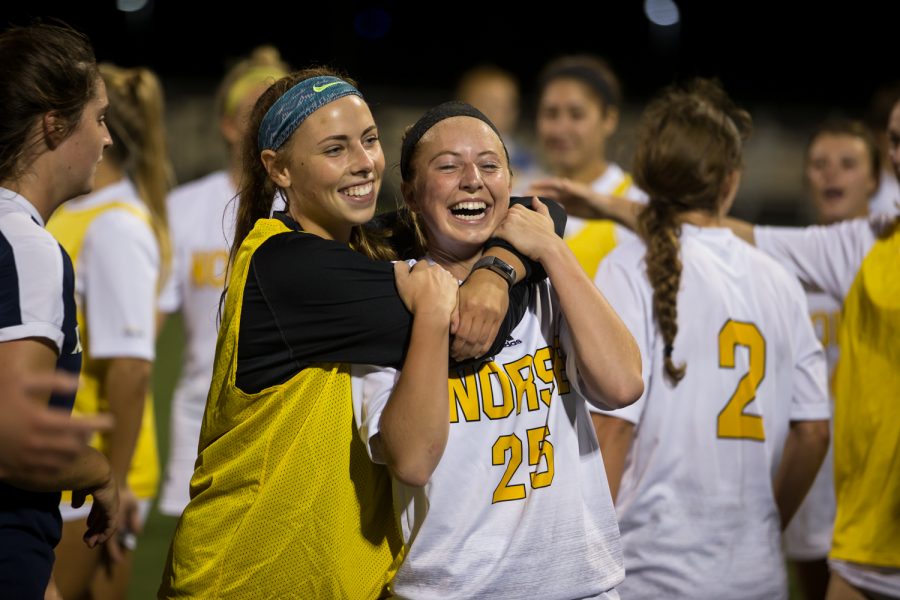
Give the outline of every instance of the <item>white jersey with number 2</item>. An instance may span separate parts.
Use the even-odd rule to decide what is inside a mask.
[[[626,463],[617,503],[627,577],[619,589],[624,599],[679,597],[719,599],[788,597],[773,483],[791,420],[829,419],[825,358],[809,319],[805,299],[799,283],[771,259],[733,236],[729,230],[683,225],[680,241],[683,267],[677,302],[678,329],[673,356],[676,364],[687,363],[686,377],[674,387],[664,375],[664,344],[652,314],[652,289],[646,275],[644,244],[636,240],[617,247],[603,262],[595,281],[637,340],[643,360],[644,395],[633,405],[610,414],[635,424],[635,436]]]

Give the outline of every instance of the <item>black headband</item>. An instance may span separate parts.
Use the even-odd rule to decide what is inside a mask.
[[[563,78],[570,78],[582,82],[596,93],[605,106],[619,107],[620,99],[613,86],[602,74],[595,69],[584,65],[571,65],[554,69],[541,78],[540,87],[542,91],[553,81]]]
[[[509,155],[500,133],[496,126],[479,110],[467,103],[456,101],[448,101],[430,109],[408,130],[402,142],[400,163],[401,179],[407,182],[410,174],[410,163],[416,147],[423,135],[434,126],[441,121],[452,117],[463,116],[475,118],[487,124],[497,135],[501,140],[508,163]]]

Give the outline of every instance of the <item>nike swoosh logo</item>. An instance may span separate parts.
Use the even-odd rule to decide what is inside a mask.
[[[330,87],[334,86],[339,84],[341,82],[332,82],[322,85],[314,85],[312,89],[313,89],[314,92],[319,93]]]

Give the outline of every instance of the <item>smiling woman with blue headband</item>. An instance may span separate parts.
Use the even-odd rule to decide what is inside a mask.
[[[241,195],[212,384],[208,399],[189,503],[178,526],[160,592],[161,597],[241,597],[368,598],[380,596],[400,546],[391,508],[390,480],[385,469],[370,462],[354,430],[348,362],[401,366],[413,376],[418,373],[417,361],[448,351],[449,326],[457,295],[457,282],[440,268],[423,265],[412,270],[374,259],[391,258],[391,251],[361,226],[372,218],[385,164],[377,129],[366,102],[352,83],[325,69],[309,69],[284,77],[267,90],[254,107],[245,144]],[[284,196],[288,210],[266,219],[275,192]],[[507,282],[494,275],[484,275],[505,287]],[[501,348],[509,328],[497,336]]]

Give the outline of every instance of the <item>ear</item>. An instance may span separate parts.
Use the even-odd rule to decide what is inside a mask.
[[[233,117],[227,116],[223,116],[220,120],[219,125],[221,134],[228,144],[233,146],[240,141],[240,132],[235,122]]]
[[[269,176],[278,187],[285,189],[290,187],[291,183],[290,171],[285,167],[281,166],[276,151],[269,149],[261,151],[260,158]]]
[[[605,109],[605,113],[603,119],[603,126],[605,134],[605,138],[611,136],[616,130],[618,126],[620,114],[618,108],[614,106],[607,106]]]
[[[43,136],[49,149],[54,150],[66,137],[66,123],[56,111],[51,111],[44,114],[42,118],[42,126]]]
[[[419,207],[415,199],[414,188],[413,184],[402,180],[400,188],[401,193],[410,211],[414,213],[420,212]]]

